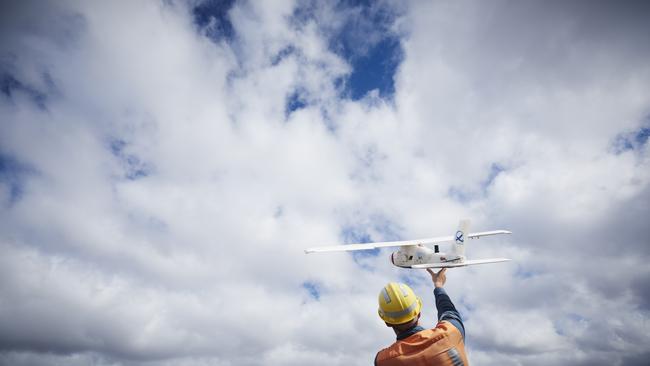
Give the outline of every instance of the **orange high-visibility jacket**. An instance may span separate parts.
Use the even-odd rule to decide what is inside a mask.
[[[462,335],[459,330],[450,323],[446,321],[441,321],[432,329],[426,329],[396,342],[391,346],[380,351],[375,360],[375,365],[380,366],[400,366],[404,365],[415,366],[431,366],[435,365],[448,366],[469,366],[464,347],[464,343]]]

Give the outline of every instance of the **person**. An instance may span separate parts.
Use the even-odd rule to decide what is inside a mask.
[[[462,319],[443,287],[446,281],[446,267],[437,272],[427,268],[434,285],[434,293],[438,315],[438,323],[433,329],[426,329],[419,325],[422,305],[421,299],[417,297],[411,288],[405,284],[392,282],[386,285],[379,293],[379,316],[396,334],[396,342],[378,352],[375,358],[375,366],[390,366],[407,365],[416,366],[449,365],[458,366],[463,365],[467,366],[468,362],[464,347],[465,331]]]

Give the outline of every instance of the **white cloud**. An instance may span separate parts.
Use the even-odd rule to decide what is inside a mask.
[[[303,255],[304,247],[340,242],[344,227],[360,229],[376,240],[437,235],[453,229],[459,217],[472,217],[475,229],[508,228],[516,232],[511,238],[481,240],[469,250],[474,257],[511,256],[514,263],[450,271],[448,291],[466,317],[469,356],[473,362],[491,364],[633,364],[647,352],[650,293],[647,286],[648,145],[615,154],[611,148],[617,137],[640,129],[650,106],[648,48],[633,46],[645,26],[624,9],[596,7],[587,15],[572,6],[485,4],[476,2],[414,3],[407,9],[389,30],[401,35],[405,54],[396,76],[394,104],[372,92],[358,102],[340,99],[335,80],[352,72],[350,64],[328,49],[328,38],[360,10],[314,3],[315,18],[291,23],[295,2],[236,3],[228,12],[236,33],[234,40],[209,40],[193,23],[187,3],[63,3],[8,5],[2,22],[1,71],[23,85],[1,95],[0,156],[26,167],[8,178],[0,175],[2,218],[0,225],[0,364],[204,364],[219,365],[366,364],[395,337],[376,317],[376,292],[385,282],[409,277],[425,304],[424,323],[432,324],[436,312],[426,274],[391,267],[386,249],[377,256]],[[307,106],[286,116],[286,99],[299,89]],[[12,184],[20,184],[21,196],[12,198]],[[305,282],[318,290],[318,300],[311,296]]]

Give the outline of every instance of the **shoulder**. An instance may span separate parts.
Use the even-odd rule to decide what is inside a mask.
[[[375,360],[375,364],[379,364],[384,361],[392,359],[400,356],[404,351],[404,346],[407,346],[412,343],[411,340],[418,337],[415,335],[411,335],[411,336],[401,340],[396,341],[390,345],[380,350],[376,355]]]
[[[442,320],[437,323],[436,327],[432,329],[435,333],[443,333],[453,337],[459,337],[462,339],[464,339],[463,331],[459,327],[456,321]]]
[[[395,353],[394,347],[397,342],[390,346],[382,349],[377,353],[375,357],[374,364],[376,366],[379,362],[395,357],[396,351]]]

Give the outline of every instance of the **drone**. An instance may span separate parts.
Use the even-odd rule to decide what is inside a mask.
[[[391,263],[398,267],[416,269],[461,267],[473,265],[493,263],[509,261],[509,258],[467,259],[465,255],[465,239],[478,239],[482,237],[512,233],[506,230],[498,230],[469,233],[470,220],[460,220],[457,230],[454,235],[414,240],[367,243],[317,247],[305,249],[305,254],[328,252],[369,250],[387,247],[400,247],[390,255]],[[440,252],[438,244],[453,243],[449,253]],[[433,244],[433,248],[428,247]]]

